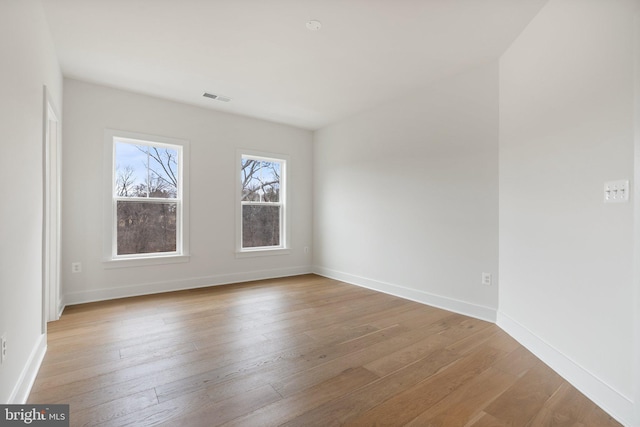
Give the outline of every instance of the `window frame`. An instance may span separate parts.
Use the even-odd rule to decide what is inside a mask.
[[[104,136],[104,213],[103,264],[105,268],[128,267],[189,262],[189,141],[185,140],[111,129],[105,129]],[[115,175],[116,167],[115,148],[117,142],[121,142],[160,147],[169,147],[178,151],[178,185],[176,198],[136,197],[120,197],[115,195]],[[176,252],[171,252],[117,255],[117,203],[121,200],[132,202],[177,203],[176,222]]]
[[[290,219],[289,210],[290,203],[289,196],[289,156],[281,154],[244,149],[237,149],[235,160],[236,165],[235,169],[236,183],[235,189],[236,195],[236,258],[250,257],[278,255],[286,255],[290,253]],[[281,164],[280,191],[279,202],[246,202],[242,200],[242,182],[241,178],[242,170],[242,160],[245,158],[273,162],[277,162]],[[246,248],[242,246],[243,233],[242,235],[243,211],[243,205],[277,205],[281,206],[280,218],[280,245],[276,246],[269,246]]]

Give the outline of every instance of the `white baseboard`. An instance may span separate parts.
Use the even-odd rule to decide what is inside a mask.
[[[334,270],[319,266],[314,266],[312,272],[319,275],[374,290],[421,303],[487,321],[495,323],[497,310],[489,307],[474,304],[417,290],[354,275]]]
[[[541,339],[519,323],[504,313],[498,311],[497,325],[506,332],[590,399],[625,426],[636,426],[640,425],[634,422],[635,410],[633,401],[616,390],[573,361],[561,352]]]
[[[70,305],[128,297],[175,291],[250,281],[276,278],[306,274],[311,273],[311,266],[294,267],[278,269],[254,271],[176,280],[138,284],[129,286],[98,289],[76,292],[66,293],[64,296],[64,305]]]
[[[13,404],[25,404],[29,396],[47,349],[47,335],[42,333],[39,337],[32,350],[30,355],[10,396],[8,403]]]

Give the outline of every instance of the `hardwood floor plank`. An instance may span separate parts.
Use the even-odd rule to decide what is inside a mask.
[[[82,381],[89,377],[92,378],[94,387],[98,388],[104,383],[114,384],[120,381],[124,381],[136,375],[141,366],[145,366],[149,372],[151,366],[159,371],[180,363],[181,356],[187,353],[196,351],[195,345],[191,344],[168,347],[158,350],[154,350],[124,359],[119,359],[103,363],[81,367],[79,366],[75,369],[68,368],[54,375],[38,376],[34,385],[38,388],[39,392],[45,392],[49,389],[58,390],[64,386],[83,388]]]
[[[168,422],[170,426],[176,419],[188,415],[195,411],[212,404],[205,391],[202,390],[198,392],[182,396],[179,398],[152,406],[118,417],[110,419],[94,425],[104,427],[126,427],[133,426],[138,427],[153,426]],[[73,411],[70,418],[73,421]],[[178,426],[174,422],[173,426]],[[72,421],[72,426],[75,426]]]
[[[547,401],[558,389],[562,383],[562,378],[541,362],[538,362],[530,369],[510,388],[487,407],[484,411],[498,419],[517,426],[526,426],[536,415],[543,407]]]
[[[543,407],[530,422],[529,426],[601,426],[603,427],[617,425],[617,422],[605,413],[599,408],[594,408],[592,403],[581,393],[567,383],[562,383],[558,389],[547,401]]]
[[[121,359],[131,358],[133,357],[145,355],[151,358],[155,358],[170,357],[175,355],[179,355],[199,350],[195,343],[191,342],[185,343],[181,343],[173,345],[168,342],[161,342],[163,343],[154,342],[154,346],[146,345],[139,345],[122,348],[119,351]]]
[[[73,414],[72,421],[74,426],[91,426],[113,420],[120,417],[137,412],[145,408],[156,406],[158,402],[154,389],[149,389],[141,392],[119,398],[93,407],[80,410],[73,410]]]
[[[490,426],[545,426],[558,425],[613,427],[620,425],[495,325],[312,274],[107,301],[68,307],[59,321],[48,324],[48,349],[28,401],[32,403],[70,403],[71,425],[132,426],[164,425],[171,426],[323,426],[341,425]]]
[[[360,340],[343,343],[335,343],[329,342],[322,344],[315,342],[311,344],[293,348],[285,352],[276,352],[269,354],[264,354],[255,358],[241,362],[226,365],[220,368],[192,375],[183,379],[157,387],[158,396],[160,400],[169,399],[181,394],[229,380],[241,378],[248,375],[262,375],[267,374],[270,382],[289,374],[306,370],[345,354],[367,347],[378,340],[385,340],[392,331],[385,330],[375,334],[368,334]]]
[[[484,408],[518,380],[516,376],[492,368],[488,368],[480,374],[449,394],[405,425],[409,427],[434,427],[463,426],[480,414]]]
[[[348,341],[349,339],[359,337],[379,330],[375,327],[370,325],[350,326],[337,324],[333,324],[322,328],[318,328],[306,331],[305,334],[317,341]]]
[[[72,357],[57,358],[53,351],[48,351],[45,355],[41,368],[38,374],[38,379],[42,379],[51,376],[69,373],[79,368],[84,368],[92,366],[96,366],[104,363],[115,362],[121,360],[119,350],[114,350],[97,354],[88,354],[83,352]]]
[[[447,346],[447,348],[460,354],[465,354],[480,345],[487,342],[493,343],[496,337],[496,335],[500,333],[499,328],[495,325],[491,325],[489,326],[461,339],[457,340],[451,344]],[[499,349],[497,346],[492,346]]]
[[[496,333],[489,342],[489,345],[509,353],[518,349],[524,348],[515,340],[511,337],[505,332],[496,326]]]
[[[444,349],[437,349],[426,357],[397,371],[392,374],[375,381],[342,398],[333,400],[282,425],[288,426],[301,425],[322,425],[323,421],[327,425],[340,425],[348,423],[357,416],[402,392],[406,389],[412,387],[449,365],[457,361],[459,356],[454,353]]]
[[[540,361],[524,347],[520,346],[508,354],[494,365],[498,369],[511,373],[517,376],[522,376],[530,369]]]
[[[451,314],[442,310],[430,310],[430,307],[414,303],[410,301],[404,301],[404,303],[394,307],[384,309],[379,312],[366,315],[357,318],[358,322],[371,325],[378,328],[385,328],[397,324],[401,324],[409,328],[417,328],[416,322],[421,325],[430,324]]]
[[[416,417],[427,408],[432,406],[459,387],[475,378],[490,367],[493,362],[502,355],[499,351],[487,346],[483,346],[466,356],[462,357],[452,352],[448,353],[452,356],[453,362],[443,366],[408,387],[406,382],[402,381],[404,388],[388,396],[366,411],[361,410],[366,406],[359,402],[360,414],[353,412],[341,414],[339,421],[359,426],[365,426],[374,423],[382,425],[404,425]],[[380,380],[391,379],[396,382],[394,373]],[[422,374],[425,369],[421,369]]]
[[[174,417],[170,420],[159,425],[169,427],[173,427],[177,426],[186,427],[218,426],[245,414],[254,411],[282,398],[271,386],[267,385],[232,397],[219,402],[205,404],[179,417]]]
[[[310,388],[282,399],[229,422],[224,426],[244,426],[248,427],[261,426],[278,426],[326,402],[344,395],[377,379],[376,375],[361,367],[356,368],[350,368],[331,378]]]
[[[134,393],[148,388],[151,377],[156,387],[194,375],[209,371],[217,365],[222,366],[261,355],[265,347],[256,347],[255,343],[249,342],[244,342],[239,346],[234,345],[230,347],[222,343],[218,348],[211,348],[192,354],[182,354],[151,361],[144,361],[148,355],[142,355],[136,358],[124,359],[114,364],[110,364],[93,372],[89,371],[81,372],[80,379],[75,375],[63,376],[57,379],[58,383],[52,383],[50,378],[47,379],[49,387],[46,387],[39,381],[32,394],[33,399],[55,403],[60,401],[61,396],[69,397],[79,395],[75,405],[81,408],[89,407],[107,399],[116,399],[119,393]],[[270,343],[280,350],[287,349],[287,340]],[[141,359],[144,363],[138,363]]]
[[[463,427],[516,427],[504,421],[498,419],[484,412],[481,412],[481,416],[479,418],[472,420]]]
[[[389,334],[389,329],[385,330],[388,334],[388,338],[363,349],[349,353],[316,366],[297,373],[286,375],[272,383],[282,396],[288,396],[294,394],[311,387],[332,377],[345,369],[362,366],[366,367],[370,363],[387,356],[388,354],[411,345],[414,341],[419,340],[425,336],[425,330],[416,330],[406,331],[402,326],[395,326],[402,333],[396,334]]]
[[[586,411],[586,415],[584,418],[583,424],[587,427],[619,427],[622,425],[603,410],[592,403],[591,409]]]
[[[283,395],[289,395],[304,389],[326,378],[329,373],[336,372],[343,367],[352,367],[363,365],[368,368],[380,366],[388,358],[394,359],[401,357],[400,361],[394,364],[392,368],[377,372],[381,375],[385,375],[425,356],[444,342],[450,342],[434,333],[438,330],[431,330],[432,335],[417,343],[414,342],[425,334],[426,330],[417,330],[408,332],[375,345],[360,352],[348,355],[343,358],[300,373],[275,383],[274,387]],[[414,347],[421,347],[422,351],[414,352]],[[412,355],[407,358],[407,353]],[[397,353],[393,352],[398,349]]]
[[[435,350],[445,346],[450,342],[446,338],[436,334],[427,337],[392,353],[384,356],[364,365],[364,367],[380,376],[385,376],[425,357]]]
[[[471,337],[477,333],[485,331],[487,329],[493,330],[494,325],[482,320],[470,318],[465,318],[462,322],[456,323],[439,334],[448,338],[453,342],[462,340]]]

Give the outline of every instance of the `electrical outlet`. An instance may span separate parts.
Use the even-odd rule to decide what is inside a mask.
[[[3,364],[7,356],[7,341],[5,336],[3,335],[0,339],[0,364]]]
[[[492,282],[492,277],[490,273],[487,273],[483,272],[481,277],[481,282],[483,285],[490,286]]]
[[[80,262],[73,262],[71,265],[71,269],[72,273],[80,273],[82,270],[82,266]]]

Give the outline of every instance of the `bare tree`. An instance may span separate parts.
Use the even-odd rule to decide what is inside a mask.
[[[280,244],[281,206],[269,204],[269,202],[280,202],[280,163],[261,160],[243,158],[241,163],[242,201],[251,203],[242,205],[242,247],[278,246]]]
[[[136,146],[136,148],[148,156],[148,162],[147,166],[148,174],[146,181],[148,189],[149,197],[175,197],[177,193],[178,181],[177,175],[178,163],[176,150],[162,149],[152,146]]]
[[[149,146],[134,146],[146,155],[146,160],[143,165],[143,177],[135,177],[135,169],[131,164],[117,169],[116,181],[117,195],[122,197],[157,198],[170,199],[165,202],[151,201],[118,201],[117,206],[117,250],[119,255],[128,254],[162,252],[171,252],[176,250],[177,224],[177,202],[170,200],[177,196],[178,182],[178,159],[176,150],[165,149]]]
[[[133,167],[129,165],[123,167],[117,166],[116,171],[116,194],[121,197],[126,197],[133,196],[134,186],[136,178],[135,177],[135,171]]]
[[[242,175],[242,200],[247,201],[272,201],[277,202],[279,197],[280,181],[280,175],[276,166],[279,163],[250,159],[242,159],[241,171]]]
[[[119,255],[142,253],[171,252],[176,250],[176,202],[170,202],[164,203],[131,201],[133,202],[119,202],[117,206],[118,216],[118,229],[117,247]]]

